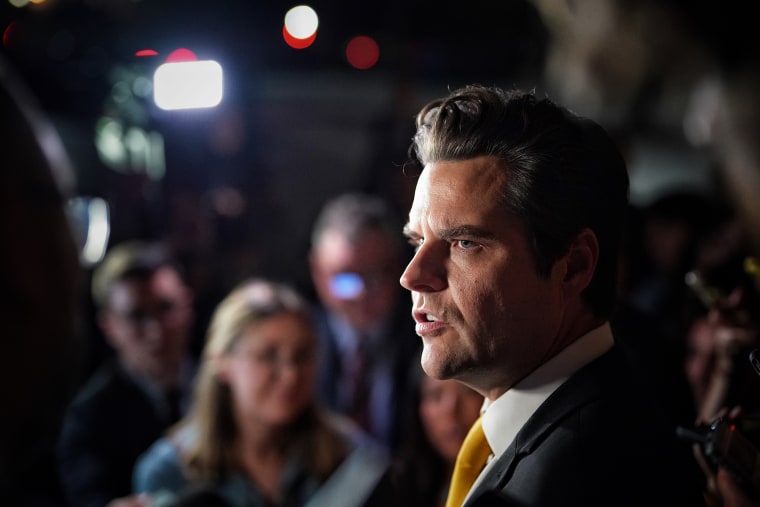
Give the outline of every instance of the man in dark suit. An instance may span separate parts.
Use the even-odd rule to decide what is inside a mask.
[[[327,407],[351,417],[380,443],[392,450],[398,445],[400,426],[400,406],[404,397],[409,362],[419,348],[419,340],[414,334],[406,296],[398,285],[398,279],[410,252],[400,233],[400,220],[386,201],[376,195],[347,193],[335,197],[324,204],[313,226],[309,263],[312,280],[319,299],[316,311],[316,321],[320,339],[321,355],[318,370],[318,394]]]
[[[675,430],[637,380],[614,341],[609,322],[615,303],[617,262],[628,197],[628,176],[623,158],[606,132],[597,124],[531,93],[472,85],[426,105],[418,115],[413,148],[422,167],[405,231],[416,250],[400,281],[411,292],[416,329],[423,342],[422,367],[432,377],[457,379],[485,396],[483,412],[459,454],[446,506],[475,505],[552,506],[704,506],[699,471],[688,445],[677,441]],[[469,442],[484,434],[480,460],[471,457]],[[462,464],[466,459],[477,474],[465,483]]]
[[[195,371],[194,362],[188,351],[193,315],[191,291],[181,277],[181,271],[161,244],[136,241],[129,241],[113,247],[93,274],[92,285],[93,298],[98,309],[98,323],[106,340],[115,352],[114,358],[108,358],[81,389],[67,410],[58,444],[59,464],[64,488],[71,505],[79,507],[102,507],[115,498],[127,496],[132,490],[132,472],[136,459],[180,417],[190,396],[190,384]]]

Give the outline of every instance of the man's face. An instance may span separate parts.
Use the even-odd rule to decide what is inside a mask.
[[[172,268],[161,268],[149,277],[122,281],[116,284],[111,291],[108,307],[101,317],[100,324],[106,338],[131,370],[147,377],[160,384],[174,380],[187,346],[193,319],[190,291]]]
[[[397,282],[400,269],[400,261],[395,245],[379,231],[368,231],[355,242],[351,242],[340,233],[334,230],[326,230],[310,255],[310,268],[316,290],[323,304],[329,309],[339,315],[351,325],[361,331],[367,331],[378,324],[390,314],[398,296],[398,287]]]
[[[401,277],[401,284],[412,292],[413,310],[417,333],[423,341],[422,367],[429,375],[436,378],[457,378],[488,397],[495,398],[546,360],[558,335],[562,311],[561,273],[555,266],[547,279],[537,275],[533,255],[521,220],[507,213],[499,203],[499,192],[508,177],[492,157],[482,157],[470,160],[437,162],[426,166],[419,179],[409,216],[406,232],[417,251]]]

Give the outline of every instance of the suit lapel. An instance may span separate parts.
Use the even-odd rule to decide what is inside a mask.
[[[534,451],[551,431],[564,419],[589,403],[599,398],[609,378],[619,367],[620,358],[615,348],[584,367],[573,375],[554,392],[533,414],[517,434],[513,442],[491,467],[464,504],[465,507],[471,504],[479,496],[489,490],[501,490],[511,477],[515,468],[521,459]]]

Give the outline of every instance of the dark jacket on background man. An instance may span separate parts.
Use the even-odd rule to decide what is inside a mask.
[[[130,494],[132,490],[132,471],[138,457],[174,422],[168,411],[152,400],[143,387],[119,365],[118,361],[113,360],[103,365],[85,385],[69,407],[64,422],[58,445],[59,466],[64,489],[72,507],[103,507],[112,499]]]

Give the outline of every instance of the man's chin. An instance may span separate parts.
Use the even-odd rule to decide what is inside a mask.
[[[429,376],[436,379],[443,380],[450,378],[450,372],[447,371],[445,362],[446,356],[436,349],[436,347],[427,343],[423,339],[423,348],[420,362],[423,370]]]

